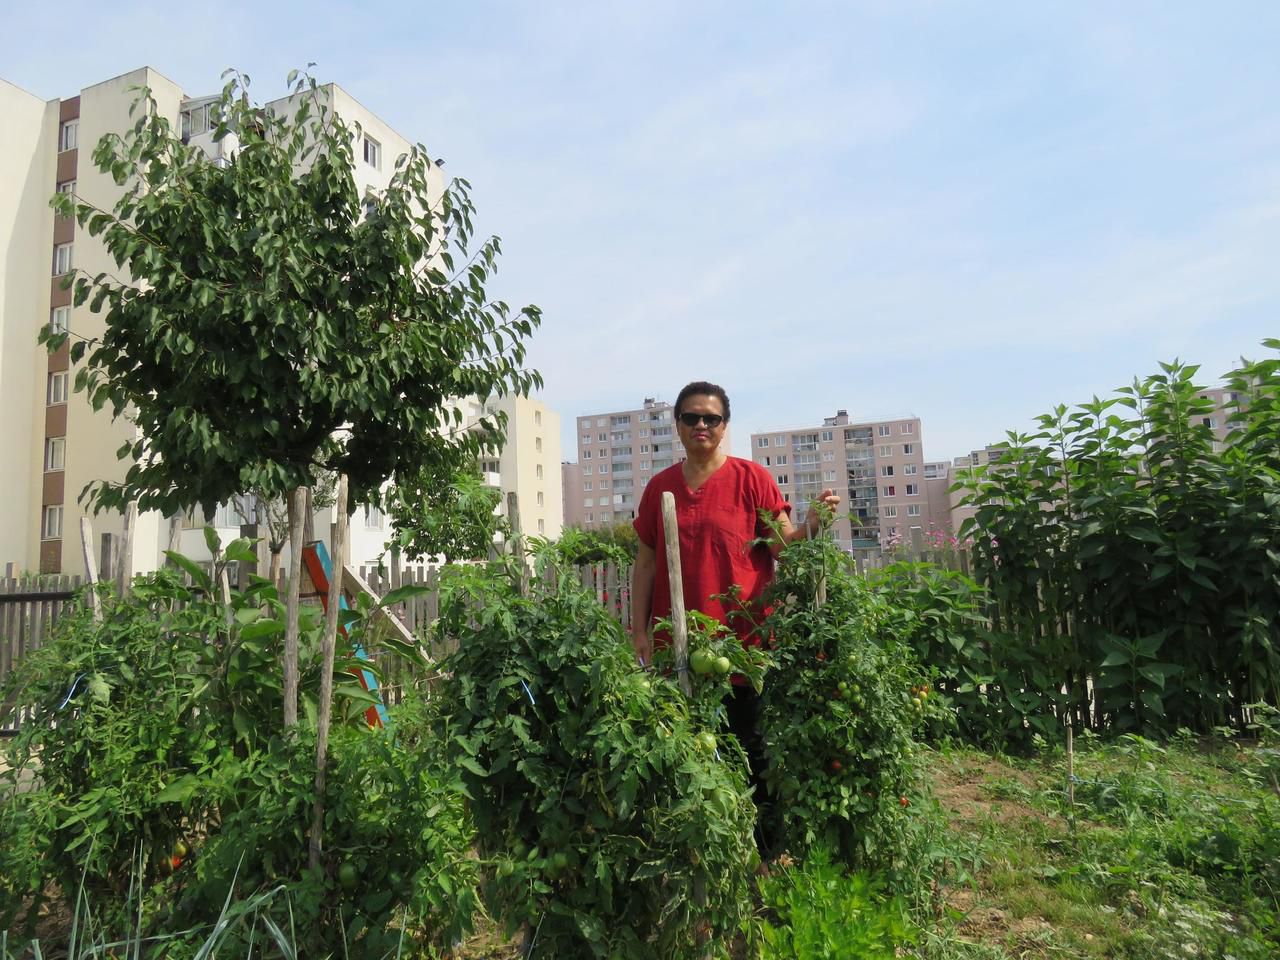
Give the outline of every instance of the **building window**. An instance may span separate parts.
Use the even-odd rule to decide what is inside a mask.
[[[535,477],[538,479],[543,479],[543,468],[541,464],[537,464],[535,467]]]
[[[44,507],[42,513],[42,539],[47,540],[61,539],[62,535],[63,521],[63,505],[50,505]]]
[[[913,464],[904,465],[904,475],[917,475],[917,465]]]
[[[789,475],[785,474],[780,474],[777,478],[779,484],[784,485],[789,483]]]
[[[771,461],[769,456],[765,456],[763,463],[766,467],[771,466]]]
[[[53,275],[59,275],[64,274],[70,271],[73,265],[73,243],[65,243],[54,246],[53,267]]]
[[[590,507],[594,506],[594,498],[584,498],[583,505],[585,507]]]
[[[602,463],[599,468],[599,474],[607,474],[609,471],[609,463]]]
[[[820,442],[831,442],[833,439],[833,431],[822,431],[820,437]]]
[[[644,471],[649,469],[650,465],[649,461],[645,460],[640,460],[640,470]]]
[[[544,506],[544,493],[540,490],[536,495],[536,502],[538,507]]]
[[[837,478],[834,470],[825,470],[824,473],[824,481],[833,481]]]
[[[534,411],[534,422],[535,426],[541,426],[542,422],[541,411]]]
[[[914,433],[914,423],[909,422],[900,424],[900,432],[905,435],[909,435]]]
[[[583,453],[583,459],[588,460],[592,459],[592,450],[585,450]]]
[[[608,440],[608,433],[604,432],[600,432],[597,437],[597,441],[601,443],[606,443]]]
[[[769,437],[760,437],[757,441],[757,447],[764,448],[769,447]]]
[[[45,449],[45,460],[44,467],[45,471],[60,471],[65,469],[65,455],[66,441],[65,437],[46,438]]]
[[[879,437],[887,437],[891,435],[891,427],[887,424],[882,424],[877,426],[877,433]]]
[[[537,519],[537,525],[539,534],[545,533],[545,521],[542,519]]]
[[[886,458],[892,456],[893,449],[891,445],[881,445],[879,448],[879,457]]]
[[[894,465],[884,465],[881,469],[881,475],[885,477],[890,477],[894,476]]]
[[[776,459],[777,465],[787,465],[788,460],[787,455],[783,454],[779,454]]]
[[[916,496],[919,492],[919,488],[918,484],[906,484],[906,489],[905,491],[907,496]]]
[[[647,444],[641,444],[640,447],[640,453],[646,453],[650,452],[650,446]]]
[[[590,434],[584,434],[581,438],[582,444],[590,444],[592,441]]]
[[[912,504],[907,506],[907,515],[910,517],[919,517],[921,514],[921,508],[919,504]]]
[[[780,447],[785,445],[785,436],[776,436],[774,439],[774,446]]]
[[[57,192],[61,194],[71,195],[75,194],[77,182],[74,180],[62,181],[57,186]]]
[[[50,373],[48,377],[47,404],[54,405],[66,403],[68,394],[69,373],[65,372]]]
[[[604,479],[599,480],[599,489],[603,490],[608,489],[609,485],[609,481]]]
[[[585,481],[583,486],[583,490],[588,492],[593,490],[593,481]]]
[[[602,417],[596,419],[596,426],[598,427],[605,426],[606,422],[606,418]]]
[[[70,307],[65,306],[54,308],[51,314],[50,327],[51,334],[55,335],[64,334],[69,332],[69,324],[71,311]]]
[[[384,525],[384,516],[380,508],[370,505],[364,506],[365,522],[366,529],[382,529]]]
[[[593,513],[587,513],[585,517],[585,523],[593,523]]]
[[[889,519],[896,518],[897,514],[897,506],[887,506],[883,508],[882,514],[884,518]]]
[[[381,163],[381,145],[375,140],[366,134],[363,139],[363,158],[365,162],[376,169],[380,169]]]
[[[538,437],[535,440],[535,452],[542,452],[542,438]]]
[[[887,497],[891,497],[896,495],[896,491],[895,486],[890,485],[882,487],[883,495]]]
[[[823,462],[832,462],[834,459],[834,452],[830,451],[823,451],[822,458]]]
[[[650,432],[647,428],[639,430],[639,437],[643,439],[650,436]]]
[[[584,476],[588,476],[592,475],[593,471],[593,466],[589,465],[584,465],[582,469],[582,473]]]
[[[903,454],[908,456],[913,454],[914,450],[914,444],[910,443],[905,443],[907,444],[903,444]]]
[[[71,120],[61,124],[59,136],[59,152],[63,151],[76,149],[78,144],[78,120]]]

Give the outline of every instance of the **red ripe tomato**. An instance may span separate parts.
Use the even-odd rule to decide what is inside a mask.
[[[909,799],[905,796],[901,796],[899,799],[900,806],[904,808],[908,807],[910,803]]]
[[[816,660],[819,662],[823,662],[826,660],[826,656],[824,652],[820,651],[816,655]]]
[[[829,765],[830,769],[834,772],[838,772],[842,770],[842,763],[838,760],[833,759]]]

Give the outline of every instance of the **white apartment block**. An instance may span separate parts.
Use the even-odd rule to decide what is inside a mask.
[[[929,505],[920,418],[912,417],[852,423],[845,409],[820,424],[773,430],[751,435],[752,459],[770,471],[787,501],[793,505],[792,520],[797,524],[805,522],[810,504],[824,489],[832,489],[843,499],[832,534],[842,549],[857,555],[875,555],[889,538],[909,538],[912,528],[928,529],[933,512]]]
[[[72,268],[93,275],[118,269],[101,243],[85,235],[71,218],[54,217],[48,201],[55,191],[68,191],[104,209],[112,209],[121,191],[90,159],[101,136],[125,131],[133,123],[129,113],[138,86],[148,86],[161,114],[215,163],[226,163],[236,148],[234,135],[214,143],[208,109],[215,96],[191,96],[152,68],[143,68],[88,87],[68,99],[44,100],[0,79],[0,116],[5,117],[6,149],[0,152],[0,250],[6,267],[0,279],[0,403],[5,412],[7,456],[0,460],[0,564],[12,562],[25,571],[83,574],[78,494],[92,481],[121,480],[128,465],[116,459],[116,449],[135,439],[134,429],[124,418],[113,422],[108,411],[94,412],[81,394],[72,394],[68,347],[50,355],[36,342],[40,327],[50,323],[69,330],[73,339],[94,339],[104,331],[101,317],[72,304],[72,293],[60,284]],[[557,534],[561,525],[557,417],[537,401],[510,400],[511,440],[500,456],[499,483],[518,493],[526,532]],[[361,142],[354,150],[356,184],[362,194],[384,188],[395,171],[396,159],[413,145],[337,85],[322,85],[320,93],[349,125],[359,124]],[[131,574],[157,569],[170,542],[171,520],[154,513],[137,518]],[[361,563],[380,554],[388,532],[379,511],[357,508],[353,517],[352,558]],[[92,517],[95,555],[122,532],[123,517],[103,513]],[[226,505],[213,518],[225,541],[238,533],[241,517]],[[199,560],[205,553],[203,535],[188,528],[180,534],[179,548]],[[444,191],[445,174],[435,165],[429,172],[432,193]],[[316,535],[326,535],[331,517],[316,516]],[[286,108],[292,96],[268,105]]]
[[[643,489],[653,475],[685,459],[685,453],[675,428],[673,404],[649,396],[639,408],[579,416],[577,422],[578,463],[565,463],[561,466],[564,488],[564,525],[587,529],[600,529],[633,520]],[[732,448],[727,424],[721,446],[727,453]]]

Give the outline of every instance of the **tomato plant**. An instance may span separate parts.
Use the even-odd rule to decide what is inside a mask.
[[[481,892],[491,910],[513,931],[525,928],[528,957],[671,957],[720,953],[749,913],[749,877],[756,855],[752,835],[754,818],[740,754],[719,741],[702,718],[727,687],[728,680],[713,673],[699,678],[700,693],[692,705],[663,668],[647,674],[639,669],[622,625],[581,584],[576,568],[549,543],[534,545],[538,575],[525,595],[513,570],[502,564],[451,570],[442,583],[439,630],[457,644],[440,697],[445,705],[439,731],[461,772],[484,866]]]
[[[851,866],[875,868],[889,863],[902,852],[906,810],[898,799],[915,792],[918,778],[914,737],[932,704],[918,695],[926,683],[912,651],[887,626],[892,622],[886,602],[868,589],[842,552],[829,540],[817,539],[793,544],[786,549],[767,599],[774,606],[762,630],[774,646],[778,666],[767,675],[764,687],[764,720],[768,758],[766,777],[776,799],[782,839],[788,850],[801,855],[821,843]],[[827,600],[820,607],[814,601],[818,579],[825,575]]]

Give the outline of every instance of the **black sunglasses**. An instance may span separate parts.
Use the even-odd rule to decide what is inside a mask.
[[[704,422],[708,428],[715,428],[719,426],[725,421],[723,415],[709,414],[702,414],[690,412],[686,412],[679,415],[680,422],[687,427],[694,427]]]

